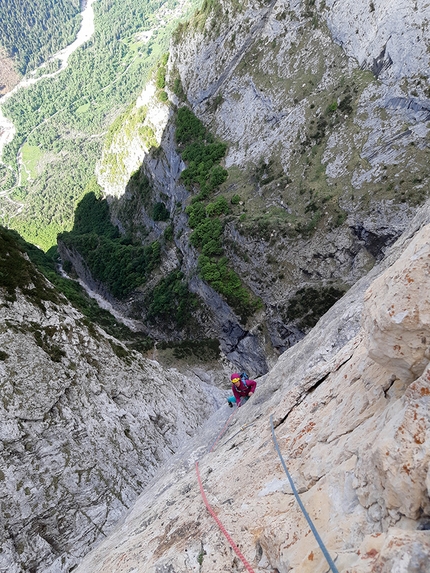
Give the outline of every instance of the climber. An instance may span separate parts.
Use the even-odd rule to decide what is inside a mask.
[[[254,393],[256,388],[257,383],[254,381],[249,379],[245,373],[240,374],[238,373],[232,373],[231,378],[233,395],[228,398],[229,407],[233,407],[235,402],[238,408],[243,405]]]

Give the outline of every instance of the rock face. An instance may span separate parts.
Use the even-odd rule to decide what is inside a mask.
[[[368,337],[367,345],[370,357],[383,366],[394,369],[398,380],[404,383],[409,383],[422,375],[430,359],[430,342],[427,337],[430,326],[430,302],[427,295],[427,280],[430,275],[430,261],[429,244],[425,242],[419,250],[414,243],[405,252],[403,258],[393,265],[390,277],[380,277],[366,294],[367,312],[364,324]]]
[[[348,55],[356,59],[360,66],[370,68],[380,77],[386,81],[395,80],[420,74],[422,69],[428,68],[430,62],[425,37],[422,32],[430,18],[429,5],[423,1],[404,2],[397,0],[389,3],[383,0],[377,0],[371,3],[348,0],[342,4],[342,10],[337,9],[335,0],[330,0],[325,2],[316,2],[317,8],[321,10],[325,4],[324,14],[333,37],[343,48]]]
[[[255,396],[229,420],[227,432],[223,426],[231,411],[224,406],[186,449],[152,481],[123,522],[79,566],[76,573],[168,572],[172,573],[238,571],[245,569],[202,502],[194,461],[199,460],[199,471],[209,504],[255,572],[324,572],[329,568],[296,501],[272,443],[270,420],[272,415],[278,444],[303,502],[339,571],[345,573],[426,573],[430,559],[430,440],[430,383],[428,302],[423,294],[430,289],[430,205],[425,207],[406,234],[393,246],[384,262],[359,281],[320,321],[308,336],[280,357],[275,367],[259,382]]]
[[[21,252],[15,266],[26,269],[21,282],[11,286],[9,271],[0,274],[0,472],[1,534],[0,570],[15,573],[105,572],[198,573],[244,570],[203,506],[193,465],[197,458],[207,499],[257,573],[322,572],[328,568],[297,505],[271,442],[270,415],[289,470],[313,520],[342,573],[426,572],[430,558],[430,427],[429,314],[430,206],[418,210],[427,193],[429,96],[428,6],[427,2],[352,2],[280,0],[264,4],[251,0],[243,3],[219,2],[178,31],[171,50],[167,87],[172,103],[189,106],[229,146],[225,164],[232,176],[219,191],[229,199],[239,194],[239,205],[225,225],[225,250],[247,286],[264,301],[265,310],[245,325],[216,293],[196,275],[197,253],[188,243],[190,233],[185,208],[191,198],[178,179],[184,166],[176,150],[171,108],[148,97],[124,118],[124,131],[115,132],[98,173],[110,202],[112,217],[120,228],[145,226],[151,239],[162,236],[167,223],[154,221],[145,207],[125,217],[128,177],[139,167],[153,180],[153,201],[165,200],[174,228],[174,247],[165,251],[160,275],[179,265],[206,306],[201,321],[206,333],[220,337],[226,357],[260,375],[275,363],[248,404],[235,413],[225,434],[214,444],[231,412],[225,405],[174,459],[169,459],[220,405],[224,393],[201,379],[162,369],[90,324],[40,277]],[[306,337],[275,361],[277,354],[300,339],[309,328],[292,315],[290,304],[304,290],[353,286]],[[146,490],[114,533],[74,568],[94,543],[100,542],[148,483]],[[92,279],[76,253],[69,254],[88,281]],[[2,267],[17,253],[1,251]],[[183,92],[183,102],[173,90],[177,79]]]
[[[1,234],[0,326],[0,510],[0,572],[16,573],[43,571],[54,573],[71,570],[97,539],[106,535],[126,508],[130,506],[155,472],[220,404],[224,392],[194,376],[185,377],[175,370],[162,369],[158,363],[144,358],[87,321],[38,273],[21,252]],[[11,284],[11,269],[4,273],[8,259],[22,271],[18,286]]]
[[[264,3],[252,0],[237,4],[224,0],[211,8],[206,4],[190,23],[179,28],[171,45],[166,88],[172,106],[187,105],[217,137],[228,145],[225,166],[231,175],[218,192],[230,200],[235,196],[241,197],[224,227],[224,252],[246,286],[263,301],[264,309],[245,323],[223,302],[224,313],[219,314],[220,297],[197,277],[198,252],[189,245],[190,230],[185,209],[192,199],[181,183],[180,174],[185,167],[176,148],[174,132],[174,109],[159,102],[152,87],[145,89],[138,107],[145,101],[144,128],[152,128],[157,146],[152,152],[137,128],[131,131],[127,120],[105,153],[99,168],[99,181],[112,204],[112,218],[121,230],[131,223],[123,208],[131,198],[125,184],[140,160],[153,185],[153,201],[164,200],[170,212],[176,249],[164,253],[164,267],[154,284],[174,265],[185,273],[190,288],[200,297],[205,308],[200,326],[207,336],[217,336],[228,359],[259,375],[275,364],[278,354],[302,338],[322,313],[319,303],[309,309],[309,301],[324,300],[328,288],[342,294],[383,257],[387,248],[399,237],[427,195],[429,94],[428,82],[429,6],[422,0],[407,3],[384,0],[350,2],[281,0]],[[152,221],[150,211],[143,207],[131,215],[135,226],[144,225],[152,240],[163,235],[166,224]],[[252,352],[245,352],[226,332],[237,332]],[[113,165],[107,159],[110,153],[118,159]],[[145,321],[144,313],[132,317]]]
[[[96,173],[99,182],[102,187],[108,189],[110,197],[119,197],[123,195],[130,176],[141,166],[143,160],[151,148],[159,145],[169,118],[169,107],[157,100],[155,85],[149,82],[136,102],[136,106],[126,116],[122,118],[121,129],[115,132],[109,145],[105,148],[104,153],[100,160]],[[152,109],[149,117],[147,113],[149,105]]]

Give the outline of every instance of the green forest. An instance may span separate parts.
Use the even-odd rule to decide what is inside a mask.
[[[72,42],[75,38],[80,25],[80,0],[1,0],[0,5],[0,42],[10,56],[14,58],[17,71],[23,75],[37,67],[55,53]]]
[[[85,260],[94,278],[102,282],[116,298],[124,298],[134,289],[144,283],[154,269],[159,265],[161,248],[159,242],[154,242],[148,246],[134,245],[126,238],[121,238],[117,229],[110,221],[109,208],[106,200],[99,198],[93,193],[89,193],[79,202],[75,216],[75,223],[72,231],[60,234],[59,238],[65,245],[76,249]]]
[[[198,270],[201,277],[226,299],[229,304],[241,317],[245,324],[248,317],[262,306],[261,300],[255,297],[242,283],[239,276],[230,266],[228,260],[224,255],[223,236],[226,215],[230,214],[230,205],[225,197],[218,195],[211,201],[212,194],[228,179],[228,173],[220,164],[227,151],[227,145],[215,140],[199,119],[186,107],[179,107],[176,116],[176,140],[180,154],[188,167],[181,172],[181,178],[184,184],[193,195],[191,203],[186,210],[189,217],[189,224],[193,231],[190,237],[191,244],[199,250]]]
[[[73,231],[61,233],[58,240],[70,249],[78,251],[85,261],[93,277],[104,284],[117,299],[124,299],[135,289],[144,285],[156,268],[160,265],[163,248],[170,239],[165,236],[159,241],[154,241],[144,246],[139,242],[133,242],[129,235],[121,236],[116,227],[111,223],[108,203],[98,192],[90,192],[83,197],[76,210]],[[175,269],[148,292],[145,298],[146,318],[151,324],[161,321],[183,328],[191,319],[192,310],[197,306],[197,298],[188,289],[186,279],[181,271]],[[164,205],[158,202],[154,206],[155,214],[161,215],[163,220],[170,217]],[[69,263],[65,261],[65,269],[71,271]],[[146,180],[148,187],[151,183]]]
[[[12,142],[5,148],[0,169],[0,189],[8,194],[2,198],[0,223],[15,229],[27,240],[46,250],[56,244],[57,233],[72,229],[75,208],[85,194],[91,192],[91,182],[97,160],[100,158],[104,140],[111,124],[137,98],[157,63],[166,51],[172,31],[179,20],[174,18],[166,24],[164,20],[166,11],[178,6],[177,0],[148,0],[145,4],[138,0],[99,0],[93,4],[95,15],[95,32],[90,41],[70,57],[68,67],[55,77],[42,79],[33,86],[20,90],[2,106],[4,115],[12,119],[17,131]],[[139,32],[153,30],[150,39],[141,39]],[[190,10],[196,3],[192,0],[188,6]],[[19,157],[24,165],[19,168]],[[161,6],[164,14],[158,15]]]

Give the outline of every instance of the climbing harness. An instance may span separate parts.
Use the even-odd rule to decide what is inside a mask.
[[[270,419],[272,436],[275,448],[277,452],[290,484],[291,488],[298,503],[314,535],[324,556],[326,559],[333,573],[338,573],[338,570],[327,550],[312,521],[303,504],[300,498],[296,488],[288,470],[279,448],[276,438],[274,430],[273,421],[273,417],[271,414]]]
[[[199,471],[198,461],[196,461],[195,466],[197,477],[198,482],[200,490],[202,497],[207,509],[216,522],[219,528],[226,538],[230,544],[232,548],[244,565],[246,569],[249,573],[255,573],[229,534],[226,530],[221,522],[211,507],[207,499],[203,488]]]

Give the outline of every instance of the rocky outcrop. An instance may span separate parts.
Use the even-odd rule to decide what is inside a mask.
[[[368,336],[367,345],[369,356],[377,363],[387,368],[392,368],[396,377],[391,382],[398,381],[402,384],[408,384],[422,375],[430,359],[430,343],[428,336],[430,325],[430,302],[427,296],[427,282],[430,275],[430,258],[429,243],[424,240],[418,249],[415,241],[410,245],[400,260],[391,267],[389,276],[382,276],[374,282],[366,294],[367,311],[364,322],[364,327]]]
[[[157,100],[155,84],[150,81],[143,90],[134,107],[121,117],[121,127],[114,130],[106,145],[96,169],[96,174],[100,185],[105,189],[110,197],[121,197],[124,193],[128,182],[132,174],[139,169],[145,157],[149,152],[151,148],[159,145],[170,115],[169,107]],[[146,117],[149,104],[151,108],[151,118]]]
[[[316,8],[323,13],[335,41],[341,45],[347,54],[357,60],[360,66],[371,68],[374,73],[385,81],[398,80],[420,75],[424,69],[428,69],[430,63],[425,30],[430,19],[430,12],[428,4],[422,0],[404,3],[400,0],[393,1],[377,0],[373,2],[348,0],[342,3],[341,11],[336,0],[316,1]]]
[[[430,204],[416,218],[411,228],[391,249],[387,258],[354,286],[320,321],[307,337],[281,356],[277,364],[258,385],[255,396],[231,419],[227,432],[214,444],[213,436],[223,431],[223,421],[231,412],[222,408],[189,447],[149,485],[123,523],[80,564],[76,573],[120,573],[131,570],[179,573],[184,571],[217,572],[244,569],[205,507],[199,489],[194,463],[198,459],[204,491],[213,510],[256,573],[294,571],[298,573],[325,571],[329,568],[300,510],[272,444],[269,416],[273,417],[277,441],[302,500],[340,573],[427,572],[430,558],[430,491],[429,486],[430,440],[429,398],[430,385],[428,300],[422,295],[429,290],[430,232]]]
[[[0,532],[0,572],[17,573],[40,571],[58,573],[71,570],[99,537],[105,537],[124,511],[129,508],[160,465],[185,442],[220,404],[225,394],[209,380],[189,372],[187,377],[174,370],[162,369],[158,363],[144,358],[92,324],[66,302],[32,266],[22,254],[17,258],[16,250],[4,251],[5,240],[2,235],[2,270],[7,259],[14,257],[16,268],[26,267],[19,287],[11,289],[10,273],[1,273],[0,292],[0,503],[1,507]]]

